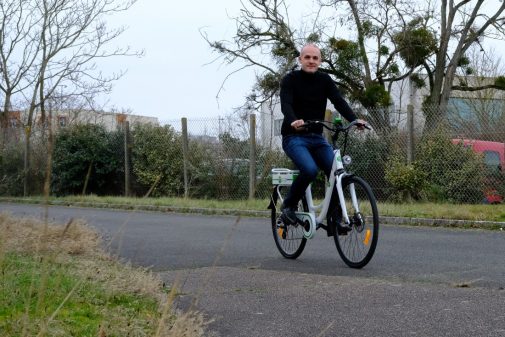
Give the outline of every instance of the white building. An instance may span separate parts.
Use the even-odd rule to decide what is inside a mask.
[[[260,145],[270,148],[275,149],[281,149],[282,147],[281,127],[283,120],[283,115],[281,111],[279,98],[271,104],[269,103],[262,103],[259,116],[259,137],[258,141]]]
[[[158,118],[154,117],[134,115],[129,114],[109,112],[89,110],[71,110],[53,111],[51,114],[51,120],[42,120],[41,112],[39,110],[35,112],[33,119],[33,128],[42,126],[42,124],[48,125],[52,125],[54,129],[66,127],[75,124],[94,124],[103,125],[109,131],[115,130],[128,120],[131,125],[137,123],[159,125]],[[28,116],[26,111],[10,111],[8,114],[8,126],[12,128],[18,128],[27,124]]]
[[[474,123],[478,122],[479,118],[488,118],[492,119],[501,118],[505,110],[505,95],[504,91],[489,88],[481,90],[475,91],[452,90],[449,98],[447,115],[451,121],[462,123]],[[393,85],[391,95],[396,109],[404,114],[406,113],[408,105],[412,105],[414,112],[414,124],[418,127],[422,128],[425,119],[422,110],[422,105],[425,98],[429,93],[428,80],[426,76],[424,80],[426,83],[424,87],[418,89],[408,78],[401,82],[398,82]],[[470,87],[486,86],[494,83],[495,79],[491,77],[471,76],[464,77],[455,77],[454,82],[455,85],[466,85]],[[406,115],[401,120],[399,126],[402,127],[405,125]]]

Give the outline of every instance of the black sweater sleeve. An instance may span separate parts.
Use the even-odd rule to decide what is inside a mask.
[[[294,121],[298,119],[296,115],[293,107],[294,101],[294,93],[293,82],[294,80],[291,74],[287,74],[283,79],[281,83],[280,93],[281,109],[284,116],[285,123],[290,124]]]
[[[339,113],[346,119],[351,122],[357,119],[357,118],[353,111],[349,105],[340,93],[335,84],[329,75],[326,75],[327,86],[328,94],[328,98],[332,103]]]

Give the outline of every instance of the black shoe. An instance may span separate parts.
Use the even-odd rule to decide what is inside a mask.
[[[349,231],[351,231],[352,228],[350,226],[339,224],[336,225],[338,235],[347,235]]]
[[[290,207],[286,207],[282,209],[282,212],[281,217],[284,223],[289,224],[295,224],[297,223],[297,219],[295,211],[295,209]]]

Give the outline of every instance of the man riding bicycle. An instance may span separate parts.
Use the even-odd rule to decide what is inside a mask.
[[[321,61],[321,51],[315,44],[307,44],[301,50],[299,58],[301,70],[293,70],[282,79],[280,92],[281,108],[284,118],[281,129],[283,150],[296,166],[300,172],[298,176],[294,181],[282,205],[282,218],[285,223],[295,223],[297,219],[295,212],[298,202],[303,196],[307,187],[316,177],[320,167],[328,177],[331,171],[334,156],[332,147],[322,135],[323,129],[321,125],[312,125],[308,128],[303,126],[306,120],[324,120],[327,102],[328,98],[342,116],[351,122],[358,119],[340,93],[329,75],[318,71]],[[364,121],[359,120],[360,124],[365,124]]]

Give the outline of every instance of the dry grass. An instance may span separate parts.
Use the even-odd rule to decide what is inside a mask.
[[[82,221],[76,220],[72,220],[65,226],[53,224],[46,224],[39,220],[31,218],[15,218],[5,213],[0,213],[0,233],[2,233],[2,241],[4,242],[6,251],[19,253],[50,252],[58,254],[81,255],[89,255],[100,251],[100,237]]]
[[[16,218],[4,213],[0,213],[0,267],[7,253],[12,253],[38,256],[42,264],[50,266],[51,263],[71,263],[74,267],[75,275],[79,280],[99,284],[111,294],[125,293],[143,295],[154,299],[159,303],[157,311],[152,313],[152,322],[148,325],[156,331],[139,331],[144,323],[139,323],[139,330],[132,335],[143,335],[179,337],[196,337],[203,336],[208,323],[200,313],[192,311],[181,313],[176,313],[173,304],[177,294],[177,287],[173,286],[168,297],[159,277],[148,270],[118,263],[101,249],[101,241],[99,235],[82,220],[73,220],[65,225],[48,224],[36,219],[28,218]],[[119,329],[117,323],[111,324],[104,321],[98,332],[98,336],[122,335],[118,330],[111,333],[111,329]],[[51,335],[51,330],[46,330],[47,326],[42,324],[38,335]],[[48,314],[47,325],[58,316],[58,311]],[[132,331],[131,325],[136,323],[126,319],[124,324],[129,326],[128,331]],[[59,306],[57,310],[64,308],[66,299]],[[33,331],[33,327],[22,328],[26,331]],[[121,321],[123,317],[119,316],[113,319]],[[72,296],[73,291],[68,293],[67,298]]]
[[[189,312],[179,313],[174,321],[172,327],[165,332],[165,337],[196,337],[203,336],[205,332],[204,328],[211,321],[206,321],[200,313],[192,311],[187,311]]]

